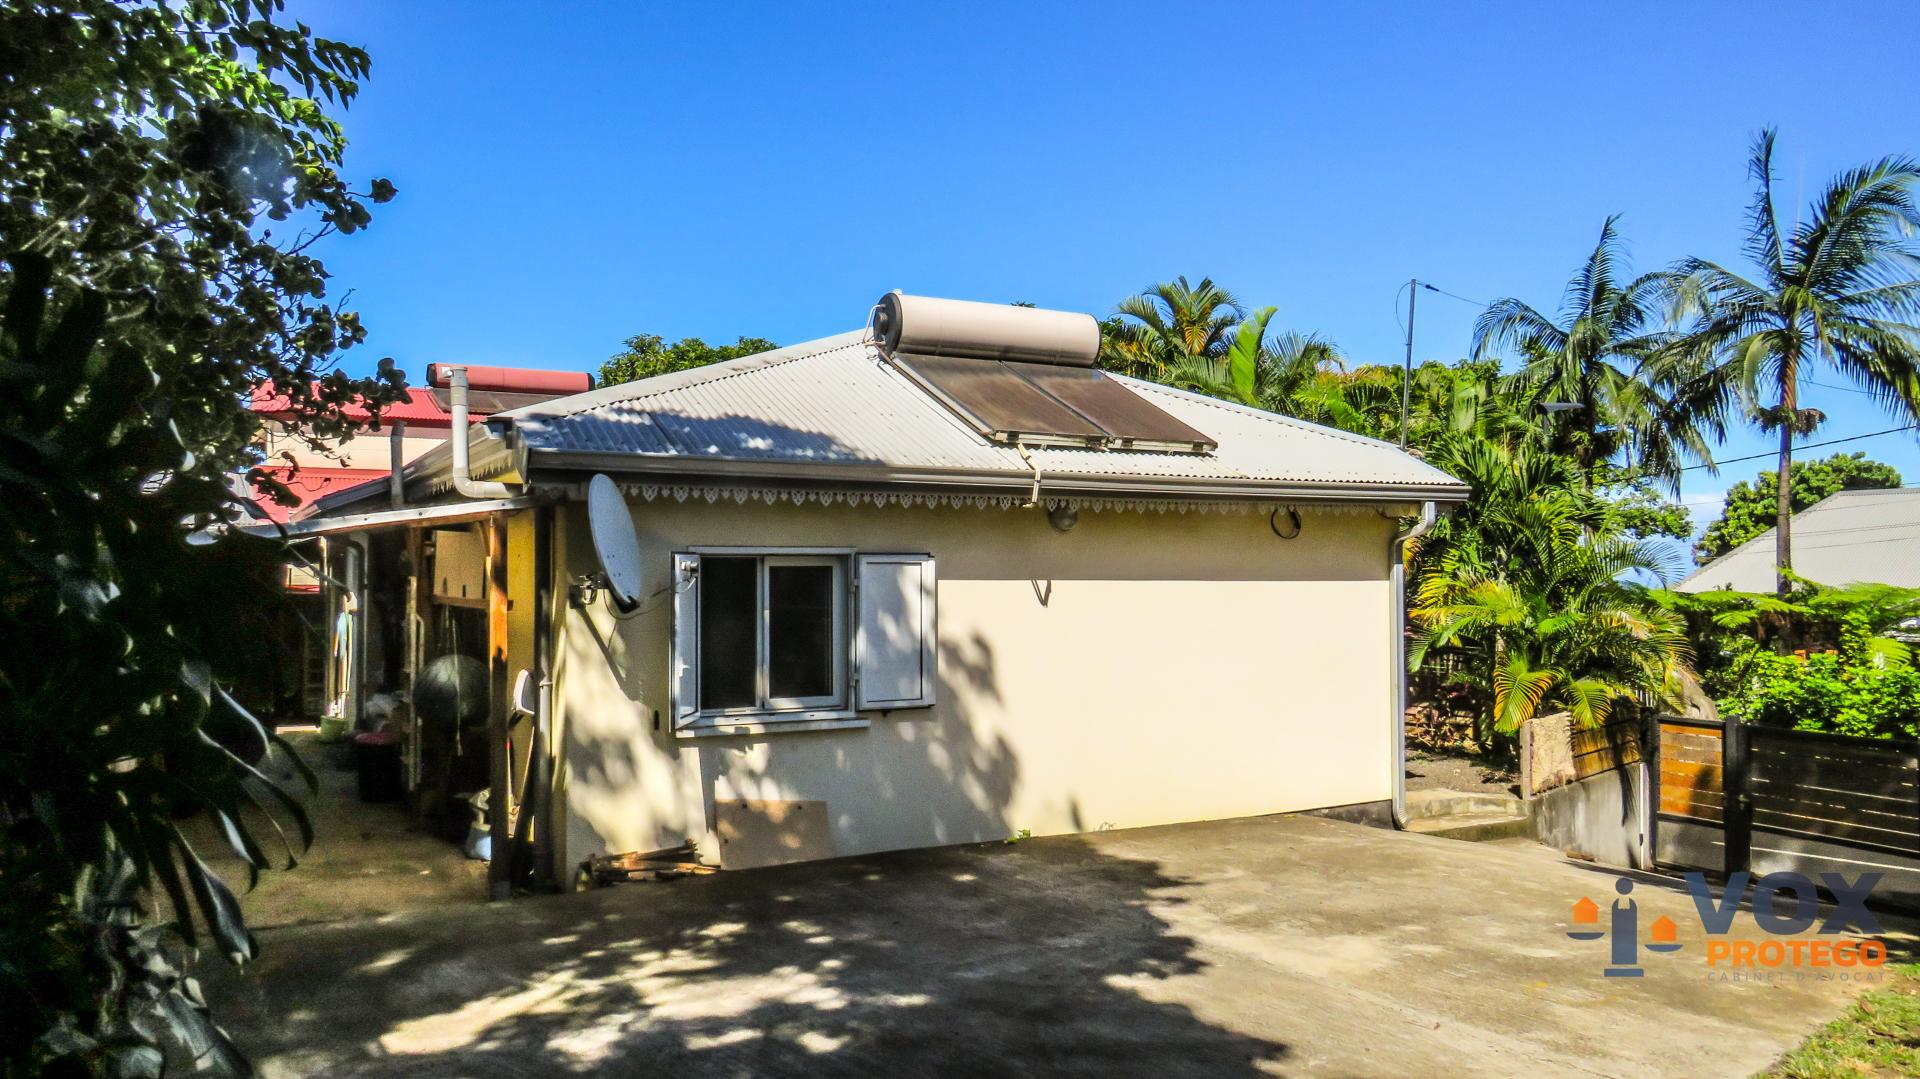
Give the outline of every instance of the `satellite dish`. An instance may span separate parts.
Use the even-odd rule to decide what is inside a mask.
[[[645,594],[642,569],[642,554],[627,503],[614,481],[604,474],[595,474],[588,483],[587,506],[591,536],[605,579],[605,585],[616,607],[624,612],[635,609]]]

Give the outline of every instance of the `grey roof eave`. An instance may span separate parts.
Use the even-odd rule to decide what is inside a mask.
[[[531,449],[527,465],[528,479],[537,484],[545,471],[584,472],[593,471],[673,482],[732,481],[814,482],[943,488],[1030,490],[1033,472],[898,468],[870,463],[775,462],[755,460],[703,459],[618,452],[567,451]],[[1469,488],[1462,484],[1408,485],[1346,481],[1321,483],[1260,480],[1231,481],[1078,473],[1048,474],[1042,469],[1042,492],[1097,497],[1162,497],[1270,501],[1372,502],[1395,501],[1459,503],[1468,498]]]

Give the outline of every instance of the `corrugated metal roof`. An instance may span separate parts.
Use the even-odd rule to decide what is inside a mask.
[[[302,509],[330,493],[348,489],[371,480],[387,476],[388,470],[310,466],[296,468],[278,465],[259,466],[259,470],[286,486],[299,501],[291,506],[284,506],[276,502],[263,491],[256,490],[250,500],[267,520],[278,522],[288,521]]]
[[[401,421],[420,428],[446,428],[450,426],[450,415],[447,409],[435,399],[435,391],[429,388],[409,387],[405,399],[391,403],[383,408],[381,416],[385,424]],[[291,417],[290,399],[268,383],[255,388],[250,395],[249,408],[265,416],[278,417]],[[341,405],[338,411],[343,418],[356,423],[367,423],[373,414],[360,400],[354,400]],[[474,417],[483,417],[491,412],[484,401],[479,401],[469,410]]]
[[[787,466],[866,466],[895,473],[974,473],[998,476],[1031,472],[1019,450],[990,442],[898,372],[857,331],[738,360],[560,398],[494,417],[515,424],[536,469],[544,456],[632,455],[637,469],[671,471],[675,462],[726,462]],[[1175,417],[1220,441],[1217,452],[1202,454],[1032,447],[1026,451],[1047,476],[1137,479],[1142,490],[1161,489],[1170,481],[1400,487],[1432,491],[1438,497],[1459,497],[1459,482],[1387,443],[1150,383],[1121,377],[1120,381]]]
[[[1792,568],[1798,575],[1822,584],[1882,583],[1904,587],[1920,587],[1920,488],[1841,491],[1792,516],[1791,545]],[[1769,529],[1700,568],[1674,587],[1681,592],[1700,592],[1727,588],[1748,592],[1771,592],[1775,587],[1775,529]]]

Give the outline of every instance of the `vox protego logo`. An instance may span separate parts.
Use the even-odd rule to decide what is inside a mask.
[[[1865,903],[1883,875],[1869,872],[1852,881],[1837,873],[1821,874],[1818,882],[1800,873],[1769,873],[1755,880],[1746,871],[1732,874],[1717,898],[1702,873],[1687,873],[1684,879],[1705,939],[1702,954],[1711,976],[1726,978],[1768,977],[1780,971],[1831,978],[1844,978],[1878,970],[1887,960],[1886,944],[1875,936],[1882,930]],[[1640,950],[1663,954],[1683,951],[1679,925],[1664,915],[1651,920],[1642,939],[1639,905],[1631,896],[1635,881],[1621,876],[1614,881],[1617,894],[1603,923],[1601,907],[1585,895],[1572,905],[1572,926],[1567,935],[1576,940],[1609,940],[1609,961],[1603,972],[1609,978],[1641,978],[1646,972],[1640,961]],[[1770,937],[1796,938],[1819,926],[1815,939],[1730,939],[1729,934],[1751,887],[1749,910],[1755,926]],[[1835,898],[1834,908],[1823,920],[1819,909],[1821,884]]]

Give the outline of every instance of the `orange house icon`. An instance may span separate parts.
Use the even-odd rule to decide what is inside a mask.
[[[1597,923],[1599,919],[1599,906],[1589,898],[1583,896],[1572,908],[1572,921],[1577,924],[1590,924]]]

